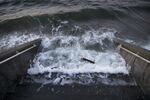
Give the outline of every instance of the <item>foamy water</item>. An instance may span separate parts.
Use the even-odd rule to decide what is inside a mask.
[[[76,74],[95,73],[106,73],[117,74],[119,73],[128,74],[128,72],[126,68],[126,65],[124,60],[116,50],[111,47],[113,44],[113,40],[115,37],[115,32],[111,30],[106,31],[102,33],[102,29],[98,30],[86,31],[85,34],[80,35],[82,36],[75,36],[69,35],[67,36],[62,34],[51,36],[52,37],[43,38],[42,44],[41,44],[43,48],[41,52],[37,54],[33,62],[33,65],[28,69],[28,73],[31,75],[35,75],[47,73],[44,77],[49,79],[48,83],[52,83],[55,84],[55,81],[59,81],[63,79],[65,79],[65,83],[68,84],[73,82],[74,81],[70,79],[66,80],[66,77],[71,76]],[[95,64],[92,64],[88,62],[82,60],[82,58],[86,58],[95,62]],[[59,74],[54,77],[52,73],[57,73]],[[82,78],[78,80],[79,84]],[[90,76],[92,81],[93,76]],[[63,75],[66,74],[68,75]],[[62,84],[64,83],[59,83]]]
[[[104,45],[104,41],[108,40],[108,44],[110,44],[113,42],[114,34],[115,33],[109,32],[105,32],[101,34],[100,35],[98,31],[87,31],[86,34],[81,35],[83,36],[66,36],[64,35],[54,36],[50,38],[46,38],[42,40],[43,51],[38,54],[34,60],[34,65],[28,70],[29,74],[35,74],[47,72],[57,72],[70,73],[68,74],[75,73],[80,73],[95,72],[114,73],[127,73],[126,67],[125,66],[125,62],[119,54],[113,50],[107,50],[103,52],[101,51],[96,51],[95,49],[99,48],[96,46],[101,46],[100,50],[102,49],[103,51],[105,43]],[[96,64],[92,64],[81,60],[82,57],[89,59],[96,62],[94,63]]]
[[[150,50],[150,41],[147,42],[148,43],[142,44],[137,44],[134,40],[128,39],[123,40],[128,43],[130,43],[136,45],[145,49]],[[150,38],[148,39],[150,40]]]
[[[142,47],[148,50],[150,50],[150,36],[149,38],[149,42],[148,40],[147,44],[143,45]]]
[[[3,37],[1,41],[1,47],[7,47],[7,48],[15,46],[39,38],[43,38],[42,41],[41,45],[42,49],[36,56],[33,61],[33,63],[28,70],[28,74],[33,75],[37,75],[41,74],[43,79],[38,80],[34,79],[38,82],[45,84],[50,83],[54,84],[58,84],[59,83],[60,85],[76,83],[83,84],[87,84],[93,82],[94,82],[93,78],[96,77],[101,80],[101,78],[106,77],[100,74],[94,75],[89,74],[92,73],[103,73],[116,74],[120,73],[124,74],[128,74],[128,70],[127,70],[125,61],[121,56],[115,49],[113,43],[114,38],[115,40],[115,35],[116,31],[112,29],[98,28],[100,29],[94,30],[95,29],[84,31],[86,32],[80,35],[66,35],[59,31],[60,26],[56,27],[58,28],[54,28],[55,32],[55,33],[50,36],[41,35],[33,34],[24,34],[20,35],[16,33],[14,34]],[[90,63],[86,61],[83,61],[82,58],[86,58],[95,62],[95,64]],[[125,82],[120,80],[118,80],[119,84],[125,84]],[[116,84],[116,82],[115,81],[110,83],[110,82],[103,82],[105,83]],[[54,73],[56,73],[55,77]]]
[[[3,35],[5,36],[1,37],[0,42],[0,47],[1,49],[5,49],[13,47],[21,44],[29,42],[36,39],[40,38],[42,36],[32,33],[34,34],[27,34],[17,33],[18,32],[7,35]]]
[[[143,48],[150,50],[150,43],[148,44],[143,46]]]

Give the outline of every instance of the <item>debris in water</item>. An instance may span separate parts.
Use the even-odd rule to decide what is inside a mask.
[[[89,62],[93,64],[95,64],[95,62],[91,60],[85,58],[81,58],[81,60]]]

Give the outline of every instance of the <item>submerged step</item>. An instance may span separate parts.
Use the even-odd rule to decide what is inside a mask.
[[[48,73],[47,71],[47,73],[35,75],[27,76],[24,80],[25,83],[31,81],[32,81],[43,84],[61,85],[136,85],[136,84],[133,78],[127,74],[120,73],[116,74],[104,73],[95,73],[97,72],[91,73],[84,73],[72,74],[60,73],[62,72]]]
[[[72,85],[74,86],[68,85],[61,86],[59,85],[48,85],[48,84],[41,87],[41,84],[35,83],[30,83],[22,85],[21,85],[16,88],[16,92],[14,93],[10,93],[6,95],[5,100],[42,100],[64,100],[69,99],[74,100],[79,99],[77,100],[83,99],[79,97],[82,97],[88,100],[98,99],[105,100],[147,100],[143,98],[145,97],[144,96],[140,89],[136,86],[119,86],[97,85],[93,86],[79,85]]]
[[[53,84],[51,83],[43,85],[41,83],[37,83],[31,79],[36,78],[35,77],[28,76],[19,84],[17,86],[14,93],[7,93],[5,100],[49,100],[73,100],[79,100],[83,99],[90,100],[99,100],[97,99],[104,100],[146,100],[143,93],[140,89],[134,82],[134,81],[131,76],[130,76],[126,74],[120,74],[92,73],[86,73],[82,74],[79,74],[73,77],[79,77],[79,76],[85,79],[87,79],[84,77],[88,74],[90,74],[94,76],[102,75],[105,76],[107,75],[107,77],[95,77],[96,80],[100,80],[101,79],[99,82],[90,84],[82,84],[76,83],[60,85],[62,84]],[[118,83],[119,81],[124,82],[122,81],[126,82],[126,84]],[[40,75],[38,76],[35,76],[37,77],[43,77]],[[112,84],[113,82],[117,82],[115,83],[117,84]]]

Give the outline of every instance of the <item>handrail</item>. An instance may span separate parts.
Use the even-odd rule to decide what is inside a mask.
[[[119,45],[118,48],[121,49],[122,49],[127,52],[135,56],[148,63],[150,63],[150,61],[143,57],[127,49],[123,47],[121,46],[123,45]]]
[[[33,45],[30,47],[20,52],[19,52],[16,54],[12,56],[7,58],[7,59],[0,61],[0,64],[2,64],[18,56],[32,49],[36,47],[38,45],[33,44],[35,45]]]

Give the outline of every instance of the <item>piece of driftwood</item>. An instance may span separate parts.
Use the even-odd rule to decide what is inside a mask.
[[[86,58],[81,58],[81,60],[86,61],[90,63],[95,64],[95,62]]]

